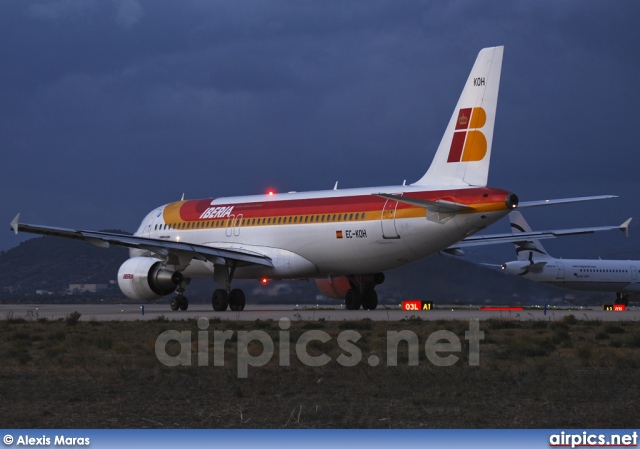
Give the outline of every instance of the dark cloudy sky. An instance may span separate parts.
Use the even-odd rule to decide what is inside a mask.
[[[343,188],[415,182],[426,171],[479,49],[504,44],[505,50],[489,185],[512,190],[523,200],[616,193],[621,199],[528,213],[536,228],[619,223],[640,211],[639,185],[640,63],[640,1],[381,1],[47,0],[5,0],[0,3],[0,204],[6,231],[0,234],[0,249],[12,248],[21,240],[8,231],[8,223],[20,211],[24,222],[87,229],[118,228],[134,232],[143,216],[155,206],[180,199],[183,192],[189,198],[261,193],[271,186],[279,191],[331,189],[337,179]]]

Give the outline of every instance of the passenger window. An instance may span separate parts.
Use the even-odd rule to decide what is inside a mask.
[[[353,213],[351,213],[349,217],[349,220],[353,220]]]

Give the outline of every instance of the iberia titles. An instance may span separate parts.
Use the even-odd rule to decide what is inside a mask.
[[[200,215],[199,219],[222,218],[229,218],[233,210],[234,206],[223,206],[219,207],[209,207]]]

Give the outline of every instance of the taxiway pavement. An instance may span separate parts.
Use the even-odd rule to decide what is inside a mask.
[[[351,311],[339,306],[279,305],[248,305],[243,312],[224,311],[220,312],[213,311],[210,305],[202,304],[190,304],[188,311],[172,311],[167,304],[122,304],[0,304],[0,321],[11,317],[32,320],[43,318],[53,320],[63,318],[75,311],[81,313],[80,321],[91,320],[104,321],[108,320],[137,321],[155,320],[161,317],[172,320],[195,319],[202,317],[237,321],[276,320],[285,317],[293,321],[298,320],[315,321],[319,320],[334,321],[369,319],[379,321],[399,321],[416,317],[426,320],[461,320],[498,318],[521,321],[534,320],[559,320],[568,315],[574,315],[577,320],[600,320],[605,321],[640,320],[640,308],[631,308],[621,312],[605,311],[598,307],[580,308],[548,308],[545,314],[544,308],[525,309],[521,311],[482,311],[478,306],[456,307],[438,306],[432,311],[404,311],[398,306],[380,306],[374,311],[365,310]]]

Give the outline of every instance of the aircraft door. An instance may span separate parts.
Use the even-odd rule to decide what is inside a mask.
[[[243,218],[243,214],[238,214],[236,217],[234,224],[233,231],[233,235],[235,236],[239,236],[240,232],[240,228],[242,223]]]
[[[227,224],[225,232],[227,237],[231,237],[233,234],[233,229],[235,225],[236,215],[232,214],[228,217],[227,222]]]
[[[558,271],[557,274],[557,279],[565,279],[565,269],[563,263],[558,261],[557,264]]]
[[[383,207],[381,217],[382,234],[384,239],[397,239],[401,237],[398,234],[396,229],[395,218],[398,201],[387,199]]]
[[[229,237],[235,236],[239,236],[240,232],[240,226],[243,218],[243,214],[238,214],[237,216],[232,214],[228,217],[226,231],[226,236]]]
[[[638,277],[638,272],[636,267],[635,266],[631,266],[630,269],[633,281],[637,281]]]
[[[143,233],[143,237],[150,237],[150,235],[152,223],[153,220],[148,220],[145,225],[144,228]]]
[[[160,218],[162,214],[162,209],[157,209],[150,213],[145,220],[143,229],[142,236],[146,237],[150,237],[151,232],[154,228],[154,223],[161,222]]]

